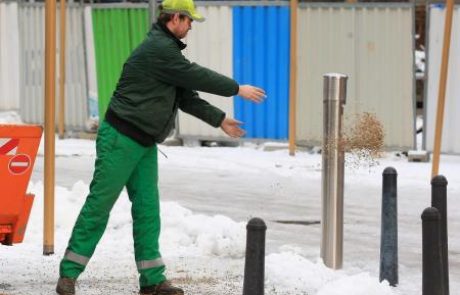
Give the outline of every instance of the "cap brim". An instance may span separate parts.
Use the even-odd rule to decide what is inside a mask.
[[[193,19],[195,21],[199,22],[203,22],[205,21],[205,17],[204,17],[200,14],[198,13],[193,14],[191,15],[191,19]]]
[[[195,11],[196,12],[192,14],[187,11],[183,10],[179,10],[171,9],[164,8],[164,9],[159,12],[161,12],[171,14],[177,13],[188,16],[189,17],[193,20],[199,22],[204,22],[205,20],[205,19],[202,15]]]

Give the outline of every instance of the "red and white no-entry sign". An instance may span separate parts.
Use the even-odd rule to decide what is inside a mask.
[[[31,161],[29,156],[24,154],[20,154],[15,156],[10,160],[9,165],[9,171],[13,174],[21,174],[25,172],[29,169],[31,165]]]

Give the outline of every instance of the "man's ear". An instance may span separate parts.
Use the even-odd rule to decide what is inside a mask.
[[[174,13],[173,18],[173,22],[178,23],[180,19],[180,14],[178,13]]]

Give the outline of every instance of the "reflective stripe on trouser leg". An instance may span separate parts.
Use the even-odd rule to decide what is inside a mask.
[[[151,268],[155,268],[159,267],[164,266],[164,263],[162,259],[160,258],[156,258],[158,259],[148,260],[144,260],[136,262],[136,263],[138,270],[143,270]]]
[[[159,239],[161,223],[160,220],[160,209],[158,185],[157,147],[152,147],[144,156],[132,174],[126,186],[132,204],[133,232],[135,252],[135,256],[140,276],[139,280],[141,287],[157,284],[166,279],[164,275],[165,267],[161,259],[161,255],[159,249]]]
[[[106,227],[110,212],[122,189],[126,183],[142,157],[147,153],[149,149],[142,146],[125,136],[121,134],[108,124],[104,120],[99,129],[96,145],[97,155],[94,175],[90,187],[90,192],[81,210],[72,233],[67,250],[89,258],[91,257]],[[60,273],[61,277],[77,278],[86,266],[65,258],[60,263]]]
[[[69,250],[67,250],[64,256],[64,259],[77,263],[83,266],[86,266],[88,263],[90,259],[91,258],[81,255]]]

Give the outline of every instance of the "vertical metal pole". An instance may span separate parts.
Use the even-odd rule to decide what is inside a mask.
[[[290,0],[290,11],[291,15],[290,22],[290,60],[289,101],[289,155],[294,156],[295,154],[296,125],[297,91],[297,27],[297,20],[298,0]]]
[[[436,176],[439,172],[440,150],[441,150],[442,134],[444,115],[445,102],[446,88],[448,73],[449,53],[450,49],[451,35],[453,15],[454,5],[454,0],[446,0],[446,9],[445,18],[444,35],[442,57],[440,75],[437,107],[436,122],[434,144],[433,152],[432,173],[432,177]]]
[[[441,257],[443,265],[444,283],[444,295],[449,295],[449,274],[448,251],[448,234],[447,211],[447,180],[443,175],[438,175],[433,178],[431,182],[432,188],[432,193],[431,206],[435,208],[439,211],[440,217],[440,225],[441,247]]]
[[[59,107],[58,128],[59,138],[64,138],[65,126],[65,90],[66,72],[65,74],[66,68],[65,66],[66,56],[66,0],[60,0],[60,62],[59,67],[60,71],[59,92]]]
[[[343,109],[346,99],[346,88],[347,76],[341,74],[333,73],[324,75],[323,126],[322,178],[322,227],[321,256],[326,266],[334,269],[338,269],[342,267],[343,257],[343,196],[344,174],[344,150],[342,146],[342,139],[341,132]]]
[[[387,167],[383,173],[382,205],[381,224],[380,268],[380,281],[387,280],[391,286],[396,286],[398,283],[398,235],[397,208],[397,172],[395,168],[391,167]]]
[[[156,23],[157,19],[157,15],[156,12],[157,8],[157,4],[156,0],[150,0],[148,1],[149,5],[148,7],[149,11],[149,14],[150,24]]]
[[[245,263],[243,287],[243,295],[263,295],[264,293],[265,245],[265,236],[267,227],[264,221],[259,218],[252,218],[247,225],[247,237],[246,250]]]
[[[423,243],[422,254],[423,259],[422,270],[422,295],[444,295],[444,277],[441,254],[440,220],[440,215],[438,210],[433,207],[428,207],[423,212],[421,217],[422,219],[422,239]]]
[[[54,253],[54,206],[55,164],[54,160],[55,152],[55,94],[56,48],[56,0],[46,0],[45,11],[45,150],[44,201],[44,238],[43,255],[49,255]]]

